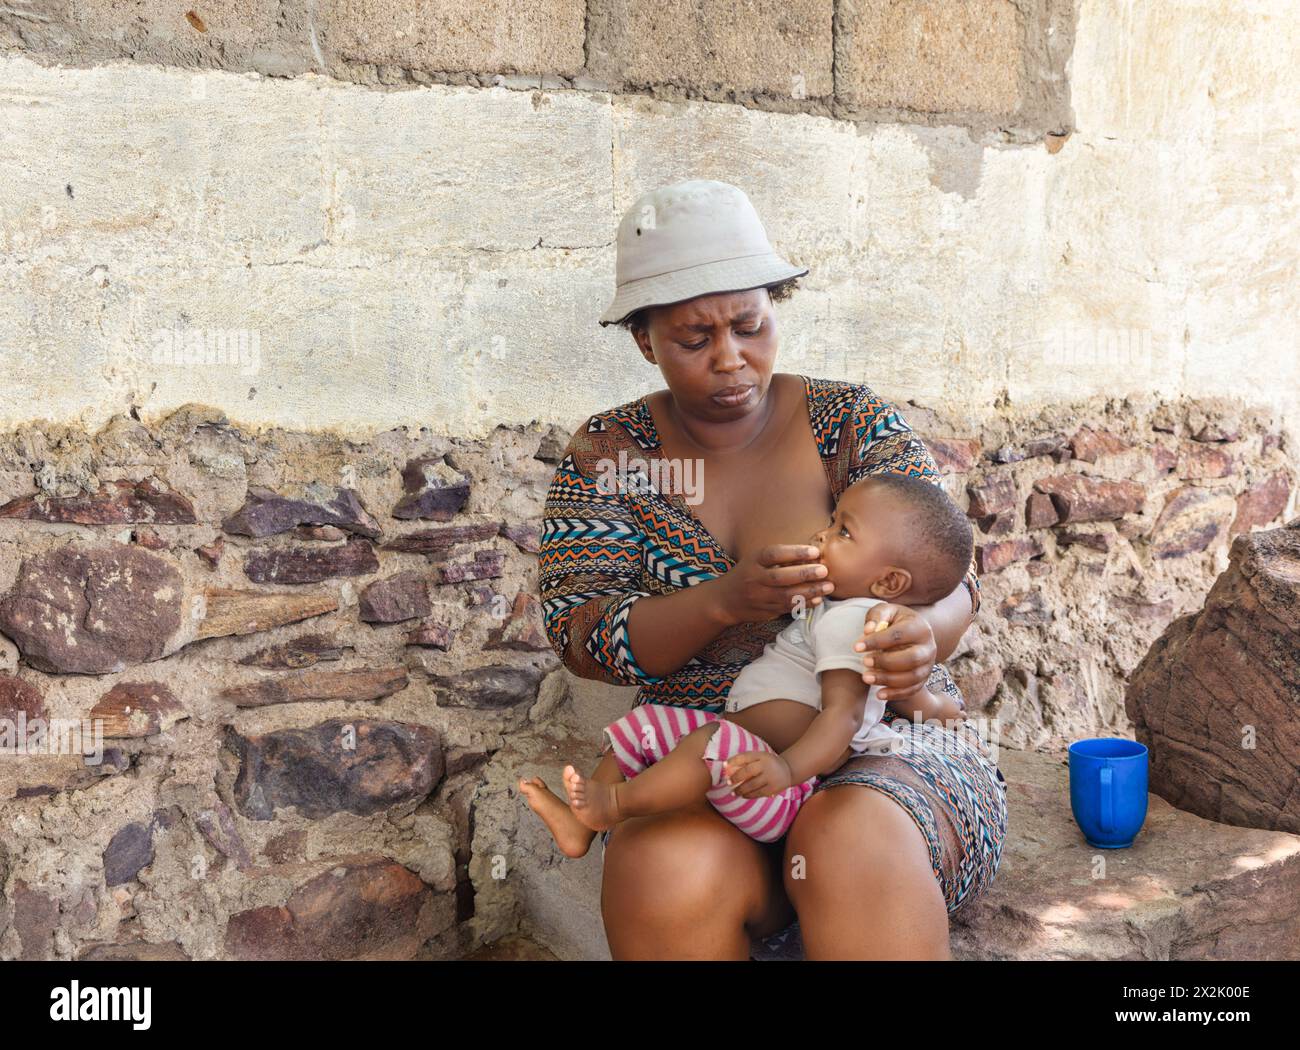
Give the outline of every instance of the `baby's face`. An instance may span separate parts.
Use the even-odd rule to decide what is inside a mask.
[[[821,562],[828,567],[828,580],[836,586],[828,598],[871,597],[870,587],[890,567],[896,564],[900,530],[905,528],[905,517],[893,494],[883,487],[864,484],[851,487],[840,500],[827,526],[814,534],[810,541],[821,550]]]

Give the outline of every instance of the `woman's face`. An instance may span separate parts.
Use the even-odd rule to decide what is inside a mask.
[[[759,407],[767,393],[777,350],[776,315],[766,288],[700,296],[682,303],[650,309],[647,328],[632,331],[646,360],[658,365],[679,409],[687,415],[713,422],[726,422],[740,418]]]

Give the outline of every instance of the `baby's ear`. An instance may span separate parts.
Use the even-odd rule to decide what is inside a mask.
[[[912,583],[912,577],[908,570],[898,567],[889,567],[877,579],[870,588],[872,597],[887,601],[894,601],[910,590]]]

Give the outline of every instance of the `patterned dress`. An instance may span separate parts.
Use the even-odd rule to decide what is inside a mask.
[[[556,653],[575,676],[636,688],[635,704],[667,704],[719,712],[736,677],[792,620],[788,613],[765,623],[745,623],[728,628],[677,671],[661,677],[648,673],[637,663],[627,625],[631,606],[640,599],[692,586],[727,572],[735,563],[693,513],[679,485],[656,486],[667,463],[645,396],[590,417],[574,434],[559,463],[545,502],[540,558],[540,586],[546,633]],[[935,872],[952,912],[990,881],[999,861],[1005,826],[1005,786],[990,755],[967,732],[900,721],[893,723],[916,743],[893,756],[868,756],[852,760],[821,782],[818,790],[849,782],[886,791],[908,810],[926,838]],[[836,502],[851,483],[871,474],[899,473],[940,481],[934,459],[894,407],[860,384],[801,376],[814,438]],[[936,665],[929,684],[965,704],[945,667]],[[966,579],[974,612],[979,609],[979,586],[973,563]]]

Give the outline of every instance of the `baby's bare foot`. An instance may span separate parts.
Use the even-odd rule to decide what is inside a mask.
[[[585,777],[571,765],[565,767],[563,774],[564,786],[569,799],[569,807],[573,815],[581,824],[595,832],[607,831],[622,819],[619,814],[614,785]]]
[[[560,851],[570,857],[582,857],[587,853],[595,833],[577,819],[565,801],[550,791],[540,777],[530,777],[519,780],[518,788],[530,807],[543,821],[551,832]]]

